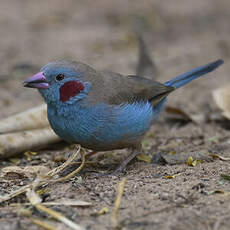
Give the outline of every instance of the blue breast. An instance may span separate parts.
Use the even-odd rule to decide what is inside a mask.
[[[65,106],[55,107],[48,105],[48,117],[51,125],[55,132],[64,140],[71,143],[78,143],[87,148],[95,150],[109,150],[130,147],[141,139],[152,123],[154,119],[156,119],[160,110],[156,107],[153,108],[148,102],[135,102],[131,104],[114,105],[98,104],[88,108],[79,102],[71,105],[69,104]]]

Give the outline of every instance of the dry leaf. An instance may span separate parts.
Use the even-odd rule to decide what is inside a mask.
[[[193,160],[193,159],[190,155],[187,159],[186,164],[189,166],[193,166],[193,167],[200,163],[201,163],[201,159],[199,158],[198,158],[195,160]]]
[[[146,154],[138,154],[137,157],[138,160],[143,161],[147,163],[151,163],[151,158]]]
[[[1,177],[13,179],[11,178],[22,178],[26,177],[31,178],[37,177],[38,175],[42,175],[48,172],[49,170],[50,169],[46,167],[41,165],[42,166],[28,166],[24,167],[16,166],[9,166],[1,169],[2,173]]]
[[[171,179],[175,178],[175,175],[169,175],[164,177],[166,178],[164,179]]]
[[[196,165],[201,163],[201,159],[199,158],[197,159],[192,162],[192,166],[196,166]]]
[[[229,119],[230,119],[230,85],[229,85],[222,87],[213,91],[212,93],[214,100],[217,105],[223,112],[222,111],[223,116]]]
[[[200,123],[204,122],[207,118],[206,114],[205,113],[193,114],[189,114],[184,111],[180,108],[170,106],[166,106],[165,111],[166,109],[166,112],[176,118],[182,119],[188,122],[192,121],[192,122],[196,123]]]
[[[36,155],[37,153],[38,152],[26,151],[24,154],[27,160],[27,161],[31,161],[31,155]]]
[[[10,193],[0,196],[0,203],[8,200],[12,199],[12,198],[24,193],[29,189],[31,188],[35,188],[34,189],[43,185],[47,185],[50,183],[56,183],[61,182],[70,178],[70,177],[75,175],[83,168],[85,160],[84,153],[84,151],[82,151],[79,145],[77,151],[72,154],[70,158],[68,158],[66,162],[59,166],[42,175],[31,182],[31,183],[24,186]],[[72,163],[77,157],[80,152],[81,156],[82,162],[81,164],[77,169],[63,177],[57,178],[59,179],[54,179],[57,175],[60,172],[66,167]]]
[[[179,117],[187,121],[193,121],[189,115],[181,109],[179,108],[174,107],[170,106],[166,106],[165,111],[169,114]]]
[[[163,178],[167,179],[172,179],[179,175],[181,175],[181,173],[179,173],[172,175],[168,175]]]

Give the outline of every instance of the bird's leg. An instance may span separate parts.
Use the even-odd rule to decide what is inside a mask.
[[[138,144],[132,148],[131,151],[130,155],[128,155],[128,156],[114,171],[98,173],[94,174],[94,175],[98,176],[102,176],[115,175],[120,174],[126,167],[128,163],[134,159],[137,155],[141,153],[142,149],[142,148],[141,144]]]
[[[137,155],[141,153],[141,144],[137,144],[139,145],[135,146],[135,148],[132,148],[131,153],[119,166],[120,167],[116,168],[114,172],[111,173],[113,174],[117,174],[122,172],[126,167],[128,163],[134,159]]]

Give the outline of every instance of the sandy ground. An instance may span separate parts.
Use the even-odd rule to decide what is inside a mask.
[[[223,58],[226,62],[221,68],[204,78],[200,79],[170,95],[168,105],[181,108],[189,114],[214,113],[217,109],[211,96],[212,90],[228,83],[230,48],[229,38],[230,32],[230,4],[228,0],[217,1],[213,0],[205,1],[196,0],[190,1],[177,0],[173,1],[168,0],[142,1],[135,0],[123,1],[111,1],[99,0],[94,3],[88,0],[82,1],[67,0],[45,1],[12,0],[8,1],[2,0],[0,10],[0,60],[1,64],[0,75],[0,116],[3,118],[41,103],[42,99],[35,90],[22,88],[22,81],[38,70],[43,65],[52,60],[67,58],[85,62],[98,69],[108,69],[125,74],[134,74],[137,61],[137,45],[133,30],[141,30],[160,73],[157,80],[162,82],[193,67],[205,64],[218,58]],[[187,166],[183,160],[164,164],[135,161],[129,166],[124,174],[117,176],[99,177],[92,175],[93,168],[86,167],[82,173],[67,182],[50,187],[43,199],[49,202],[63,197],[92,202],[92,207],[52,207],[88,229],[111,229],[111,215],[118,182],[125,176],[126,182],[118,216],[121,229],[208,229],[230,229],[230,186],[229,181],[220,180],[220,174],[229,174],[229,162],[217,160],[203,161],[195,167]],[[157,154],[168,155],[173,152],[178,156],[184,153],[188,155],[202,152],[218,154],[230,158],[229,122],[204,121],[198,125],[191,122],[182,122],[168,119],[168,114],[164,113],[152,128],[144,141],[146,154],[153,156]],[[39,229],[30,219],[19,214],[19,208],[9,207],[9,203],[21,203],[27,201],[23,195],[0,205],[0,230],[27,229]],[[28,162],[22,155],[19,165],[43,165],[54,167],[61,163],[54,162],[55,157],[67,157],[68,151],[60,147],[50,148],[41,151]],[[0,178],[1,195],[28,183],[28,180]],[[109,153],[94,159],[100,161],[102,165],[109,167],[121,161],[127,151],[117,151],[114,157]],[[0,168],[13,164],[7,160],[1,160]],[[96,215],[105,206],[110,211],[104,215]],[[31,208],[34,216],[41,218],[46,216]],[[63,225],[55,223],[61,229],[68,229]],[[171,179],[165,179],[170,175],[177,175]]]

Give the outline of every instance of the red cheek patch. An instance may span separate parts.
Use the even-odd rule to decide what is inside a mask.
[[[60,93],[60,101],[65,102],[69,100],[71,98],[69,97],[73,97],[76,96],[79,92],[80,94],[80,91],[84,90],[84,88],[83,84],[77,81],[69,81],[65,83],[60,87],[59,91]]]

